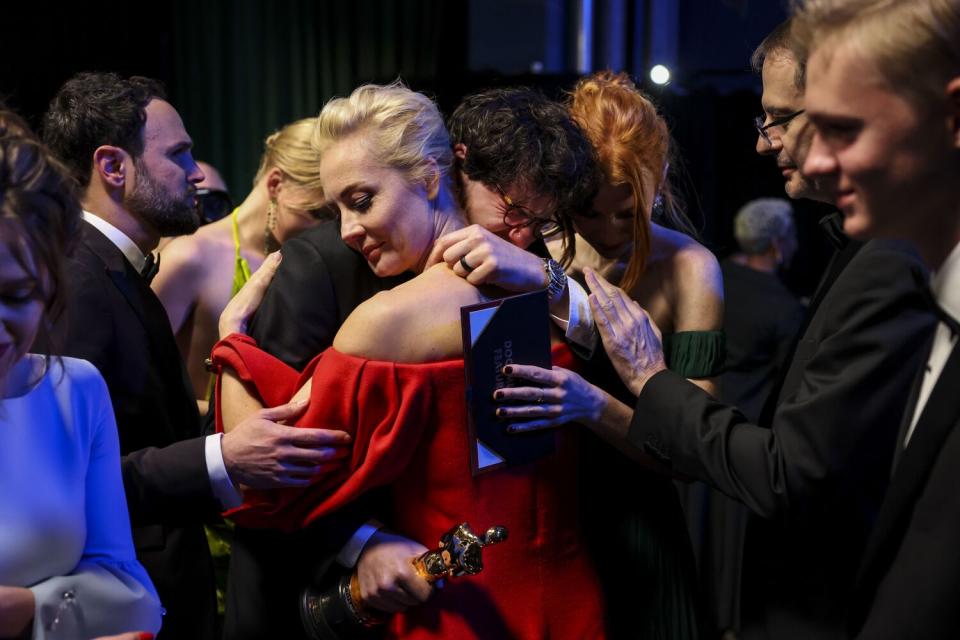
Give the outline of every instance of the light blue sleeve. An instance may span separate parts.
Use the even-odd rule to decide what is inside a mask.
[[[85,379],[75,386],[86,397],[72,404],[75,408],[84,407],[74,419],[90,419],[90,455],[85,481],[86,538],[81,560],[71,574],[52,577],[31,587],[36,600],[33,638],[47,640],[77,637],[95,637],[131,631],[159,632],[161,624],[161,606],[153,584],[135,555],[120,466],[119,440],[114,416],[105,382],[92,365],[81,361],[77,376]],[[74,361],[67,366],[71,376],[77,368]]]

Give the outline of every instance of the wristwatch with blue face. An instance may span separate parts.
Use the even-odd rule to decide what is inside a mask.
[[[548,298],[551,303],[559,299],[562,295],[567,284],[567,276],[562,267],[558,262],[552,259],[543,259],[544,269],[548,280],[546,287],[548,294]]]

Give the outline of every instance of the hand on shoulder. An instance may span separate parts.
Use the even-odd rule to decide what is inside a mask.
[[[542,259],[502,238],[479,225],[475,224],[440,237],[426,263],[431,265],[443,262],[451,269],[452,273],[465,279],[474,285],[493,285],[508,291],[525,292],[543,288],[546,284]]]

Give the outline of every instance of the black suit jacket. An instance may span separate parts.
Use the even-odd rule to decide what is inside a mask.
[[[894,242],[872,241],[860,249],[846,248],[833,282],[823,286],[814,301],[816,305],[779,387],[771,429],[752,424],[735,409],[721,404],[676,374],[664,371],[651,378],[638,399],[629,437],[634,443],[682,473],[708,483],[748,506],[752,512],[745,543],[742,589],[742,638],[830,638],[843,636],[845,611],[852,589],[858,561],[887,484],[896,435],[913,377],[923,363],[923,347],[935,323],[915,284],[915,273],[925,271],[915,253]]]
[[[91,361],[106,379],[118,425],[122,457],[122,470],[137,554],[155,583],[166,612],[160,637],[173,639],[214,638],[216,606],[211,562],[201,522],[217,515],[220,509],[209,484],[196,406],[164,309],[155,295],[114,244],[91,225],[83,223],[80,243],[66,267],[66,311],[55,323],[52,344],[65,354]]]
[[[957,497],[960,486],[960,402],[957,395],[960,390],[960,348],[955,347],[934,387],[917,423],[909,444],[900,456],[873,532],[868,542],[850,615],[850,634],[863,639],[921,638],[925,639],[956,638],[960,629],[960,504]],[[915,400],[903,415],[908,424],[914,414]]]
[[[376,277],[364,259],[341,241],[338,222],[326,222],[283,244],[281,265],[251,325],[250,333],[262,348],[297,369],[301,369],[315,356],[331,345],[342,323],[359,304],[376,294],[409,279],[409,275],[387,278]],[[288,534],[264,530],[236,529],[231,561],[225,617],[224,639],[229,640],[254,639],[272,637],[288,639],[305,638],[299,620],[299,593],[308,584],[321,582],[339,551],[356,530],[379,509],[364,499],[302,531]]]

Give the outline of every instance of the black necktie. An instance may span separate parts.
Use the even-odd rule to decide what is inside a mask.
[[[145,282],[149,285],[159,270],[160,258],[159,254],[148,253],[145,262],[139,274],[144,278]]]

